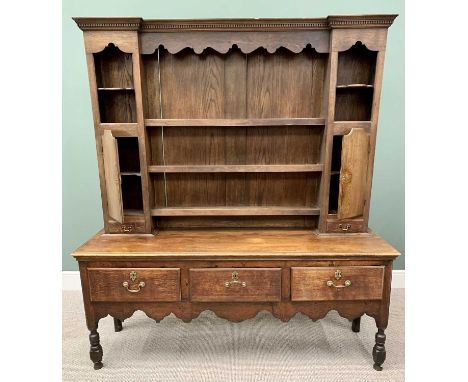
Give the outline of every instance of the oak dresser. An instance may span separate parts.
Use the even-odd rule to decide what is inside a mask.
[[[373,352],[374,369],[381,370],[385,357],[385,332],[388,322],[391,285],[392,263],[399,253],[368,228],[369,209],[387,30],[397,15],[365,15],[302,19],[144,20],[140,18],[74,18],[84,35],[105,228],[73,253],[79,264],[87,325],[90,332],[90,356],[96,370],[102,367],[103,352],[97,330],[100,318],[114,316],[115,331],[122,331],[122,322],[139,309],[158,322],[171,313],[187,323],[206,309],[227,320],[240,321],[253,317],[263,309],[285,322],[299,312],[317,321],[333,309],[352,322],[352,331],[359,331],[361,315],[367,314],[375,319],[377,330]]]

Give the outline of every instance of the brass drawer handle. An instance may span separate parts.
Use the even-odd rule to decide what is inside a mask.
[[[138,289],[129,289],[129,284],[126,280],[122,285],[127,291],[133,293],[137,293],[141,291],[141,288],[145,287],[145,282],[143,281],[139,282],[138,287]],[[131,281],[135,281],[137,277],[137,275],[136,271],[131,271],[129,276],[130,276]]]
[[[349,280],[345,280],[344,285],[335,285],[333,281],[330,280],[326,282],[328,287],[343,288],[349,287],[351,285],[351,281]]]
[[[342,231],[347,231],[351,228],[351,224],[339,224],[338,228],[339,227]]]
[[[228,288],[232,285],[235,284],[239,284],[243,287],[246,287],[246,282],[242,281],[241,281],[237,278],[239,277],[237,272],[232,272],[232,280],[230,281],[226,281],[224,284],[226,288]]]
[[[124,288],[126,288],[127,291],[133,293],[137,293],[141,291],[141,288],[145,287],[145,282],[143,281],[139,282],[138,287],[138,289],[129,289],[129,283],[126,281],[122,284]]]
[[[335,285],[333,281],[329,280],[326,284],[328,287],[343,288],[349,287],[351,285],[351,281],[349,280],[345,280],[344,285]],[[334,276],[336,280],[340,280],[342,276],[342,271],[338,269],[338,270],[335,271]]]
[[[122,224],[121,227],[121,231],[125,233],[132,232],[134,227],[132,226],[134,225],[128,224]]]

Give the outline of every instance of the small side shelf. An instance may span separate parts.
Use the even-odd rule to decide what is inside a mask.
[[[248,206],[246,207],[192,207],[188,208],[184,207],[175,207],[157,208],[151,210],[152,216],[264,216],[281,215],[285,216],[304,215],[320,215],[320,209],[316,207],[276,207],[272,206],[264,207]]]
[[[141,173],[139,172],[121,172],[120,175],[123,176],[141,176]]]
[[[371,84],[345,84],[343,85],[337,85],[336,88],[339,89],[367,89],[375,87]]]
[[[251,172],[284,172],[288,173],[293,172],[319,172],[323,171],[323,164],[299,164],[297,165],[164,165],[166,166],[160,165],[148,166],[148,171],[151,173],[215,173],[234,172],[238,173]]]
[[[130,87],[100,87],[99,86],[98,91],[134,91],[134,88]]]

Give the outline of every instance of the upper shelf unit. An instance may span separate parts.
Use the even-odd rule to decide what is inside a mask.
[[[107,206],[104,210],[106,232],[115,232],[109,224],[139,221],[141,232],[150,233],[156,228],[231,227],[319,228],[320,232],[330,232],[329,214],[335,215],[334,219],[361,219],[360,228],[349,228],[354,232],[366,230],[370,190],[364,171],[348,176],[349,163],[357,157],[371,176],[376,115],[380,94],[383,57],[388,29],[396,15],[365,15],[361,16],[333,16],[317,19],[207,20],[144,20],[140,18],[75,18],[85,37],[85,46],[90,72],[96,136],[108,138],[107,159],[102,157],[103,146],[98,148],[102,194],[107,196]],[[354,197],[359,200],[359,212],[344,211],[343,194],[351,207]],[[347,180],[361,188],[344,187]],[[342,139],[344,151],[338,150]],[[337,167],[336,157],[343,158]],[[119,232],[128,227],[116,227]]]

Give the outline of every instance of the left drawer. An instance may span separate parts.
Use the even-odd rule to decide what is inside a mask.
[[[120,301],[124,302],[139,301],[180,301],[180,268],[88,268],[88,275],[90,291],[90,298],[92,302],[105,301]]]

